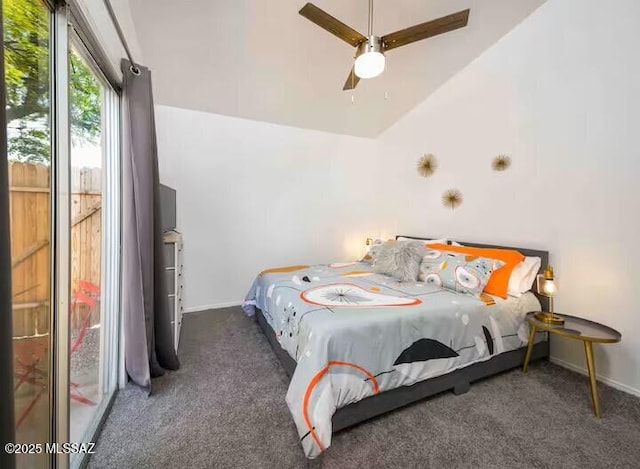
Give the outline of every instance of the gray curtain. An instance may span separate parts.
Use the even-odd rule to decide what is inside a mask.
[[[180,367],[174,348],[166,281],[160,210],[158,163],[151,76],[147,68],[138,65],[139,75],[133,72],[129,61],[123,60],[121,65],[123,73],[123,246],[122,254],[123,264],[123,305],[125,341],[125,363],[128,376],[139,385],[151,391],[151,378],[164,374],[164,369],[174,370]]]
[[[5,90],[4,71],[4,56],[2,0],[0,0],[0,73],[2,80],[0,87],[0,231],[0,404],[0,439],[1,449],[7,442],[15,442],[15,423],[14,419],[12,337],[11,280],[11,271],[9,194],[8,175]],[[14,456],[0,449],[0,468],[13,468],[15,464]]]

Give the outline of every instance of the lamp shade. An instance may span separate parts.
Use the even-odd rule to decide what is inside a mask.
[[[551,266],[548,266],[543,273],[538,275],[536,279],[537,289],[538,293],[545,296],[549,297],[553,297],[557,292],[557,287],[554,276],[553,269]]]
[[[355,58],[354,71],[357,76],[363,79],[372,78],[381,74],[385,68],[385,58],[383,54],[379,52],[367,52]]]

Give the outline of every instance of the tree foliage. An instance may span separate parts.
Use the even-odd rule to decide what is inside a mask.
[[[94,143],[100,134],[101,124],[101,108],[102,96],[100,84],[92,72],[75,51],[70,54],[70,113],[72,137],[81,141]]]
[[[50,14],[48,8],[39,0],[3,0],[5,56],[5,77],[7,97],[6,111],[9,131],[9,157],[16,160],[31,162],[48,162],[50,158],[51,141],[50,124],[51,120],[50,71]],[[100,111],[101,97],[99,84],[89,68],[75,53],[71,53],[69,62],[71,117],[71,131],[72,137],[84,142],[95,143],[100,134],[101,116]]]

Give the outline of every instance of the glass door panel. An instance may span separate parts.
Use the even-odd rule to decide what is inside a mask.
[[[73,35],[69,51],[70,116],[71,130],[70,175],[71,206],[70,221],[70,282],[69,339],[70,385],[69,389],[70,441],[74,443],[92,442],[117,385],[118,355],[119,268],[119,180],[119,98],[102,74],[77,36]],[[71,467],[81,465],[83,455],[71,455]]]
[[[102,285],[102,248],[103,168],[102,121],[103,85],[76,48],[71,48],[69,65],[71,129],[71,276],[70,327],[70,442],[83,442],[96,417],[104,396],[102,385],[103,365],[102,341],[103,311],[101,299]]]
[[[12,295],[14,390],[14,402],[16,421],[16,441],[22,443],[47,443],[50,438],[50,370],[51,254],[51,97],[50,63],[51,11],[41,0],[3,0],[5,59],[5,79],[7,91],[7,121],[10,198],[12,277]],[[17,466],[27,468],[48,467],[48,455],[16,455]]]

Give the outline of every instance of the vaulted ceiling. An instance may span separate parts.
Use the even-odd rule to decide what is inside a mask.
[[[518,24],[546,0],[376,0],[375,6],[374,33],[382,35],[468,8],[471,12],[468,27],[387,52],[387,69],[380,77],[361,81],[353,93],[341,91],[353,61],[353,48],[299,15],[298,11],[307,1],[301,0],[130,0],[134,23],[146,63],[153,71],[155,103],[287,125],[374,138]],[[313,0],[314,4],[366,35],[368,0]]]

